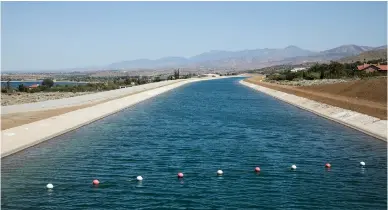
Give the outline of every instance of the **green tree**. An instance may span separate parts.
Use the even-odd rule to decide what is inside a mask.
[[[42,81],[42,86],[46,86],[46,87],[50,88],[54,85],[54,81],[51,79],[47,78]]]
[[[176,70],[174,70],[174,77],[175,79],[179,79],[180,74],[180,70],[178,69]]]
[[[161,80],[159,76],[156,76],[153,80],[153,82],[160,82]]]
[[[11,91],[10,80],[9,78],[7,81],[7,92],[10,92]]]
[[[130,85],[132,81],[130,77],[126,77],[124,81],[124,84],[129,85]]]

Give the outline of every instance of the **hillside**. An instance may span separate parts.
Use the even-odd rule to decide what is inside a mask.
[[[386,48],[386,46],[374,47],[354,45],[344,45],[330,49],[318,52],[300,48],[296,46],[291,45],[284,48],[273,48],[251,49],[236,51],[213,50],[196,55],[188,58],[176,56],[165,57],[153,60],[147,59],[125,60],[98,67],[82,68],[76,68],[65,70],[62,72],[77,71],[83,72],[100,71],[110,71],[114,70],[125,71],[129,74],[136,72],[139,74],[150,74],[150,72],[158,73],[164,71],[171,71],[171,69],[179,68],[187,72],[218,72],[223,73],[231,71],[242,71],[263,68],[278,65],[300,65],[308,63],[317,62],[322,63],[341,59],[347,57],[356,56],[368,51]],[[373,54],[371,57],[375,57]]]
[[[263,62],[282,60],[288,58],[298,56],[307,56],[316,54],[317,53],[294,46],[290,46],[280,49],[271,49],[267,48],[263,49],[257,49],[237,51],[218,51],[214,50],[187,58],[181,57],[166,57],[154,60],[144,59],[116,62],[107,66],[107,68],[125,69],[142,68],[166,68],[170,67],[183,68],[198,68],[202,67],[209,68],[220,68],[232,66],[233,67],[242,67],[254,65],[257,65]]]
[[[383,49],[380,49],[367,51],[355,56],[346,57],[338,60],[340,62],[345,63],[349,63],[358,61],[363,62],[364,60],[368,61],[369,60],[376,60],[381,59],[386,60],[387,58],[387,48]]]
[[[289,65],[302,64],[308,62],[326,62],[332,60],[337,60],[346,57],[358,55],[361,53],[375,49],[375,47],[352,45],[343,45],[332,49],[316,52],[304,49],[292,45],[284,48],[275,48],[253,49],[237,51],[226,51],[214,50],[187,58],[183,57],[166,57],[154,60],[143,59],[124,61],[113,63],[105,67],[105,68],[109,69],[128,70],[145,69],[181,68],[192,69],[205,69],[222,70],[225,68],[232,68],[238,70],[242,70],[266,67],[276,65]]]

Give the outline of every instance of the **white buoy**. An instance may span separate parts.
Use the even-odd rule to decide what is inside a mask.
[[[140,181],[144,180],[143,179],[142,176],[137,176],[137,180]]]
[[[223,173],[223,171],[222,170],[218,170],[217,173],[218,175],[222,175]]]
[[[53,184],[50,183],[46,185],[46,188],[49,189],[53,189],[54,185],[53,187]]]
[[[292,170],[296,170],[297,166],[296,168],[296,165],[292,165],[291,168]]]
[[[362,166],[365,166],[365,162],[361,161],[363,162],[360,162],[361,167]]]

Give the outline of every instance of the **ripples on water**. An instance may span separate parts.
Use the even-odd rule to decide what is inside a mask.
[[[253,208],[260,209],[386,209],[387,195],[386,143],[287,104],[238,84],[238,78],[195,83],[187,85],[141,103],[109,117],[31,148],[2,160],[2,209],[156,209],[218,209],[222,208],[241,209]],[[100,180],[100,187],[91,187],[91,181],[96,178]],[[49,192],[44,186],[51,181],[55,189]],[[183,180],[176,179],[176,174],[181,171],[185,176]],[[333,168],[329,171],[324,168],[325,162],[330,162]],[[359,161],[365,161],[368,166],[364,169],[359,167]],[[142,184],[135,181],[138,174],[144,177]],[[259,165],[262,171],[259,175],[252,170]],[[216,176],[218,168],[225,172],[221,177]],[[295,171],[288,170],[293,163],[299,168]]]

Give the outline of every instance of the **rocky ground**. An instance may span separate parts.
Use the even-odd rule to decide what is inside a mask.
[[[57,99],[73,97],[87,94],[96,93],[94,92],[79,92],[75,93],[71,92],[43,92],[31,93],[27,93],[21,92],[23,93],[16,93],[8,94],[2,93],[1,96],[1,106],[13,105],[18,104],[30,103],[44,101]]]
[[[347,82],[354,81],[358,79],[323,79],[321,80],[308,80],[290,81],[281,81],[267,80],[263,80],[266,82],[283,85],[298,86],[311,86],[316,85],[333,84]]]

